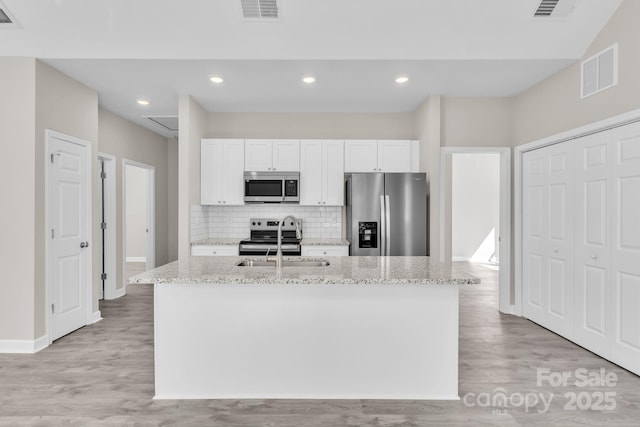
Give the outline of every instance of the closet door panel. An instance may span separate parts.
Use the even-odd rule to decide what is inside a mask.
[[[523,158],[523,241],[524,245],[523,258],[523,314],[528,318],[546,327],[545,314],[547,304],[546,291],[547,287],[545,231],[547,227],[548,218],[545,213],[547,200],[546,171],[548,163],[547,152],[543,149],[524,153]]]
[[[545,213],[548,219],[547,235],[545,244],[547,256],[547,296],[548,302],[546,316],[546,327],[566,337],[570,337],[574,330],[573,297],[573,283],[574,209],[573,142],[566,142],[545,148],[548,154],[547,185],[547,201]]]
[[[606,357],[610,357],[612,329],[611,304],[612,300],[611,255],[611,132],[602,132],[577,139],[575,143],[575,273],[574,279],[575,299],[575,324],[574,341]]]
[[[634,372],[640,374],[640,217],[640,122],[613,129],[613,133],[612,210],[614,228],[612,257],[613,283],[613,296],[614,329],[612,351],[612,360],[617,363]]]

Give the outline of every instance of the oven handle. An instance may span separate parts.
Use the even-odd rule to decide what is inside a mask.
[[[265,250],[269,249],[274,250],[272,249],[277,249],[277,245],[258,245],[246,244],[242,244],[241,246],[240,244],[240,249],[250,249]],[[283,250],[298,249],[300,245],[282,245],[281,248]]]

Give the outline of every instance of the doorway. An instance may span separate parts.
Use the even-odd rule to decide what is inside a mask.
[[[511,210],[510,203],[511,181],[511,148],[444,147],[441,152],[441,198],[440,202],[441,222],[441,241],[440,256],[443,261],[465,261],[480,264],[490,269],[499,270],[499,310],[504,313],[512,314],[510,267],[510,236]]]
[[[100,299],[115,299],[124,295],[124,288],[116,289],[116,188],[116,164],[115,157],[105,153],[99,153],[98,160],[99,158],[101,185],[101,208],[100,215],[101,233],[100,237],[101,241],[101,272],[100,276],[102,285]]]
[[[92,280],[92,236],[91,225],[92,221],[91,198],[91,144],[86,141],[46,129],[46,204],[46,249],[47,253],[46,284],[46,328],[49,343],[90,323],[93,297]]]
[[[126,284],[128,277],[155,268],[155,170],[153,166],[130,160],[123,159],[123,270],[124,288]]]

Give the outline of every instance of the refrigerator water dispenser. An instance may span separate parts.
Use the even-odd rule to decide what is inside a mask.
[[[378,222],[359,222],[359,248],[377,248],[378,236],[377,238]]]

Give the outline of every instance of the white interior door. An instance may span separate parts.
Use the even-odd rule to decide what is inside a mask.
[[[49,181],[48,208],[51,238],[50,251],[50,291],[52,319],[50,339],[54,340],[87,324],[87,295],[90,284],[89,265],[92,251],[88,248],[89,242],[89,233],[90,197],[88,181],[88,147],[53,136],[49,136],[49,147],[51,155]]]
[[[640,122],[613,129],[613,154],[614,164],[612,178],[612,213],[614,226],[612,259],[613,289],[614,337],[612,349],[612,360],[635,372],[640,374],[640,199]]]
[[[602,132],[580,138],[575,141],[575,268],[574,272],[575,284],[575,325],[574,341],[606,357],[610,356],[610,341],[612,323],[610,317],[612,292],[610,272],[611,260],[611,183],[610,176],[612,164],[610,145],[611,132]]]

